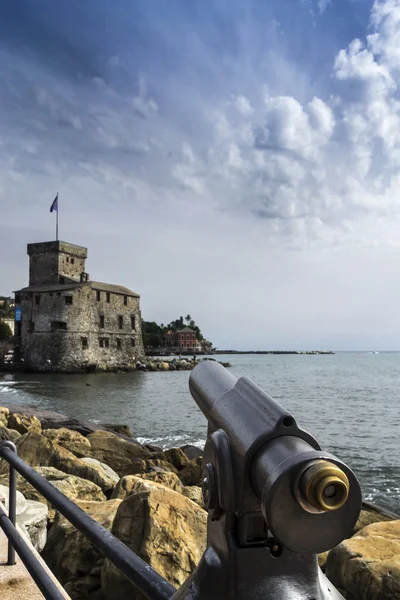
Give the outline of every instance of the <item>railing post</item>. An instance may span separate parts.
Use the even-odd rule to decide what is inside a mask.
[[[16,527],[16,518],[17,478],[17,474],[13,466],[10,463],[9,468],[9,497],[8,516],[13,526]],[[15,551],[10,538],[8,541],[8,559],[7,564],[11,566],[16,564],[15,557]],[[15,444],[8,440],[0,444],[0,456],[2,448],[8,448],[17,454],[17,450]]]

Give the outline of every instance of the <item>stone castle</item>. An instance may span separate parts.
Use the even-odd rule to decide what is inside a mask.
[[[29,286],[15,292],[16,313],[15,334],[19,339],[18,355],[27,370],[41,371],[72,372],[128,368],[144,356],[141,327],[140,295],[122,286],[91,281],[85,269],[87,248],[60,241],[39,243],[28,244],[27,251],[29,258]]]

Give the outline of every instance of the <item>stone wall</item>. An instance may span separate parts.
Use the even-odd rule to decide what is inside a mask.
[[[85,261],[87,257],[87,249],[83,247],[59,241],[57,242],[48,242],[32,244],[28,244],[28,254],[30,258],[29,271],[29,286],[55,284],[59,283],[60,276],[79,281],[81,273],[85,271]]]
[[[97,291],[91,288],[91,283],[85,283],[70,289],[37,293],[23,292],[21,299],[22,316],[21,329],[21,352],[27,367],[34,370],[47,371],[78,371],[82,369],[98,367],[106,368],[121,367],[134,363],[144,355],[142,340],[139,298],[128,296],[126,306],[123,294],[110,293],[110,302],[107,302],[107,294],[102,291],[100,301],[97,301]],[[100,315],[104,318],[104,327],[101,327]],[[134,317],[134,329],[132,329],[131,317]],[[123,318],[121,329],[119,317]]]

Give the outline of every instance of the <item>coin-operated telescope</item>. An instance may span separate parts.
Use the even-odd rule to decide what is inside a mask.
[[[246,377],[237,379],[226,369],[214,361],[202,361],[191,373],[189,384],[191,394],[208,421],[208,435],[203,458],[203,495],[208,515],[207,548],[196,570],[173,596],[173,600],[336,600],[343,598],[318,567],[317,554],[329,550],[351,534],[361,509],[361,493],[359,484],[353,472],[335,456],[323,451],[312,436],[298,427],[293,416]]]

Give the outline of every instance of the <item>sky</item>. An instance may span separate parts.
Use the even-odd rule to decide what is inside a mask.
[[[60,239],[88,247],[87,271],[94,280],[124,285],[140,294],[143,319],[166,323],[189,312],[209,339],[220,349],[344,349],[400,350],[400,0],[148,0],[58,0],[16,0],[0,3],[0,294],[9,295],[29,282],[26,243],[55,240],[55,216],[48,209],[58,191]]]

